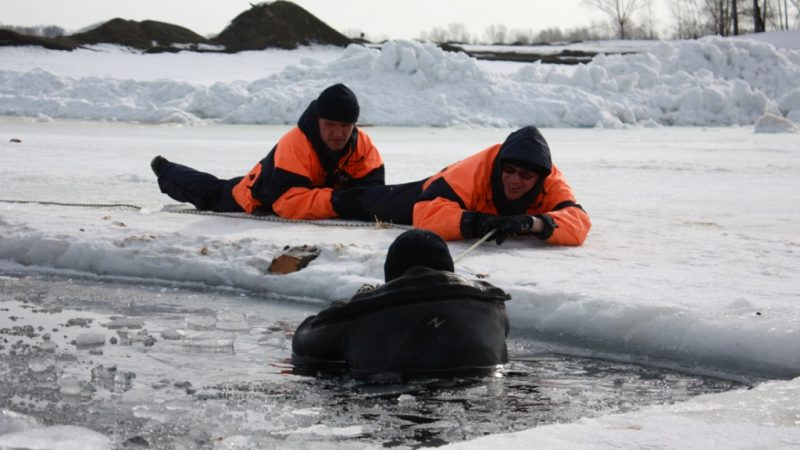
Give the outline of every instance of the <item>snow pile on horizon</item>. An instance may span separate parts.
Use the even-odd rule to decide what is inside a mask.
[[[641,54],[597,56],[588,65],[562,66],[536,63],[524,65],[514,73],[498,73],[463,53],[446,53],[434,45],[405,41],[390,41],[379,50],[351,44],[337,59],[326,61],[306,56],[267,77],[250,81],[222,81],[207,85],[167,79],[140,80],[90,76],[72,78],[41,69],[23,70],[0,70],[0,114],[38,117],[41,121],[54,118],[165,123],[202,123],[206,121],[241,124],[292,124],[325,86],[343,81],[358,94],[362,107],[361,124],[411,126],[448,126],[461,125],[511,127],[533,124],[544,127],[703,126],[751,125],[767,113],[789,122],[774,131],[795,131],[791,123],[800,121],[800,51],[775,47],[755,40],[711,37],[693,41],[658,42]],[[204,55],[181,53],[172,62],[200,57]],[[142,64],[163,62],[144,55],[136,61]]]

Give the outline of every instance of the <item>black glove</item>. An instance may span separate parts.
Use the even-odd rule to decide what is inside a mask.
[[[499,216],[471,211],[467,211],[462,214],[461,225],[461,232],[464,238],[480,238],[486,235],[490,231],[498,227],[497,226],[494,221]]]
[[[336,189],[332,191],[331,202],[332,206],[338,217],[345,219],[349,219],[367,221],[371,221],[371,214],[358,202],[358,196],[365,190],[364,186],[345,189]]]
[[[533,226],[533,219],[531,216],[523,215],[515,215],[511,216],[502,216],[496,217],[493,221],[492,226],[497,228],[495,235],[495,240],[498,245],[502,244],[509,236],[513,236],[522,233],[530,231]]]

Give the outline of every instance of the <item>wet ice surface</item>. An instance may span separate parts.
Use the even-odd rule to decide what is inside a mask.
[[[340,448],[373,446],[431,446],[587,417],[622,412],[652,404],[684,401],[694,395],[744,387],[734,382],[660,369],[587,358],[532,353],[538,343],[510,338],[511,365],[493,374],[445,378],[398,379],[389,377],[362,379],[344,373],[302,374],[294,372],[289,362],[292,332],[301,319],[319,309],[319,305],[237,291],[92,278],[76,278],[28,273],[8,273],[0,278],[0,377],[0,405],[41,426],[66,425],[84,427],[107,437],[114,445],[160,448],[261,448],[314,445]],[[28,425],[0,418],[0,435]]]

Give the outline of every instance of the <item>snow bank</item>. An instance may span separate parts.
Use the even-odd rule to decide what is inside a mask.
[[[715,448],[747,449],[760,448],[796,448],[800,443],[797,409],[797,391],[800,386],[800,378],[791,381],[764,383],[751,390],[742,390],[696,397],[686,402],[649,408],[639,411],[596,418],[584,418],[573,423],[542,426],[516,433],[483,437],[473,441],[449,445],[445,448],[502,448],[506,450],[528,449],[534,446],[538,448],[586,449],[633,448],[694,449]]]
[[[596,56],[590,64],[571,67],[527,63],[514,73],[498,73],[462,53],[448,53],[433,45],[406,41],[389,41],[380,50],[351,45],[334,60],[327,49],[322,59],[307,56],[266,77],[249,81],[222,81],[206,85],[170,79],[142,80],[96,76],[68,77],[57,71],[38,69],[7,69],[0,63],[0,114],[38,117],[165,123],[198,123],[206,121],[241,124],[291,124],[325,86],[344,81],[356,91],[362,104],[361,123],[406,126],[444,126],[463,125],[511,127],[533,124],[544,127],[609,127],[675,125],[705,126],[751,125],[767,112],[796,122],[800,115],[800,50],[782,49],[754,40],[711,37],[695,41],[658,42],[639,54]],[[164,60],[142,55],[137,59],[123,59],[128,64],[161,64]],[[182,54],[169,61],[196,61],[198,55]]]

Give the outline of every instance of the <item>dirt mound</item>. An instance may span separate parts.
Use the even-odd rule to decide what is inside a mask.
[[[181,49],[201,51],[200,44],[211,44],[224,46],[226,52],[233,53],[245,50],[260,50],[268,48],[294,49],[302,45],[319,44],[341,46],[349,45],[352,41],[317,18],[301,7],[290,2],[281,0],[269,3],[261,3],[238,15],[216,38],[209,40],[187,28],[167,23],[149,20],[140,22],[116,18],[88,31],[58,38],[43,38],[20,34],[10,30],[0,30],[0,45],[39,45],[50,49],[71,50],[83,45],[110,44],[126,46],[151,52],[176,51]]]
[[[215,44],[225,46],[227,52],[236,52],[246,50],[259,50],[267,48],[274,48],[293,49],[301,45],[319,44],[341,46],[351,44],[351,40],[326,24],[301,7],[287,1],[277,1],[255,5],[235,18],[226,29],[211,41]]]
[[[51,38],[25,35],[6,29],[0,29],[0,46],[40,46],[48,49],[59,50],[73,50],[77,48],[77,44],[71,41],[67,38]]]
[[[73,35],[69,37],[80,45],[105,43],[122,45],[134,48],[147,50],[157,47],[169,48],[174,44],[195,44],[207,43],[207,39],[186,28],[171,24],[148,20],[140,22],[115,18],[89,31]]]

